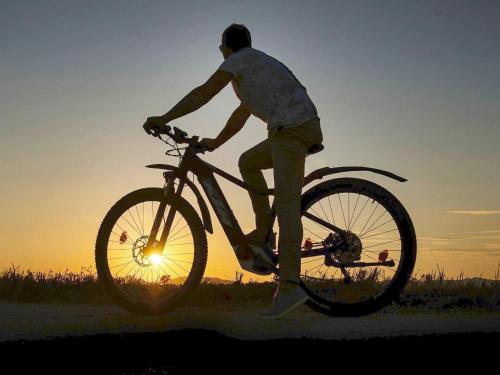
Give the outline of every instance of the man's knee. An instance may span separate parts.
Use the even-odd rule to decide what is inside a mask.
[[[241,154],[238,161],[238,166],[240,170],[248,170],[252,169],[251,166],[252,166],[251,159],[248,152],[245,152]]]

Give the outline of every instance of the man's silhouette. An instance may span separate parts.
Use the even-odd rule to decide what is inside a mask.
[[[194,89],[175,106],[163,116],[149,117],[144,125],[144,129],[149,132],[157,127],[194,111],[208,102],[230,82],[241,103],[231,115],[226,125],[215,139],[205,138],[201,141],[208,149],[215,150],[235,135],[244,125],[251,113],[267,123],[268,138],[241,154],[238,164],[244,181],[261,191],[268,188],[261,170],[273,168],[275,189],[275,204],[280,233],[278,246],[280,271],[279,286],[271,308],[260,317],[267,318],[275,318],[281,316],[306,301],[308,297],[298,285],[300,281],[300,249],[303,231],[301,219],[301,193],[303,182],[306,153],[312,145],[321,143],[323,138],[317,111],[306,90],[287,67],[262,51],[252,48],[250,31],[243,25],[233,24],[224,30],[219,48],[225,59],[215,73],[202,85]],[[268,196],[249,193],[256,218],[256,229],[246,236],[252,241],[261,245],[267,240],[271,214]]]

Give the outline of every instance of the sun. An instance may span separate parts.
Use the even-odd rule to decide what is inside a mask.
[[[161,255],[157,254],[152,254],[154,255],[149,256],[149,259],[153,264],[158,265],[161,263],[162,259]]]

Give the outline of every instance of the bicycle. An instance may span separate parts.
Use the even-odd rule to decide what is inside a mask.
[[[166,125],[153,135],[169,146],[166,154],[180,159],[178,166],[166,164],[153,164],[146,167],[164,171],[165,183],[163,187],[148,187],[131,192],[116,202],[103,219],[96,239],[95,260],[99,280],[116,303],[130,312],[141,314],[158,314],[171,311],[183,304],[201,282],[206,266],[208,249],[206,232],[213,233],[212,219],[206,202],[194,181],[196,176],[222,227],[243,269],[258,274],[280,276],[275,232],[276,212],[272,202],[272,219],[265,247],[260,247],[248,242],[215,177],[216,174],[247,190],[271,196],[275,190],[258,191],[239,179],[201,159],[198,154],[208,151],[199,141],[199,136],[188,137],[187,133],[175,127]],[[415,231],[409,214],[396,197],[383,187],[364,179],[344,177],[326,180],[311,187],[302,194],[302,217],[305,240],[301,246],[301,286],[310,298],[306,304],[314,310],[332,316],[360,316],[375,312],[385,307],[399,296],[411,276],[415,262],[417,249]],[[304,187],[328,175],[354,171],[369,171],[402,182],[407,180],[388,171],[366,167],[325,167],[313,171],[304,178]],[[181,194],[186,186],[194,193],[202,216]],[[323,144],[311,146],[307,155],[322,151]],[[188,171],[193,173],[193,181],[188,178]],[[365,211],[367,216],[360,218]]]

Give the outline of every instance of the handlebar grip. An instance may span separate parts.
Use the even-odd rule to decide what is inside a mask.
[[[162,134],[170,134],[171,128],[169,125],[163,125],[152,131],[153,135],[154,136],[156,137]]]

